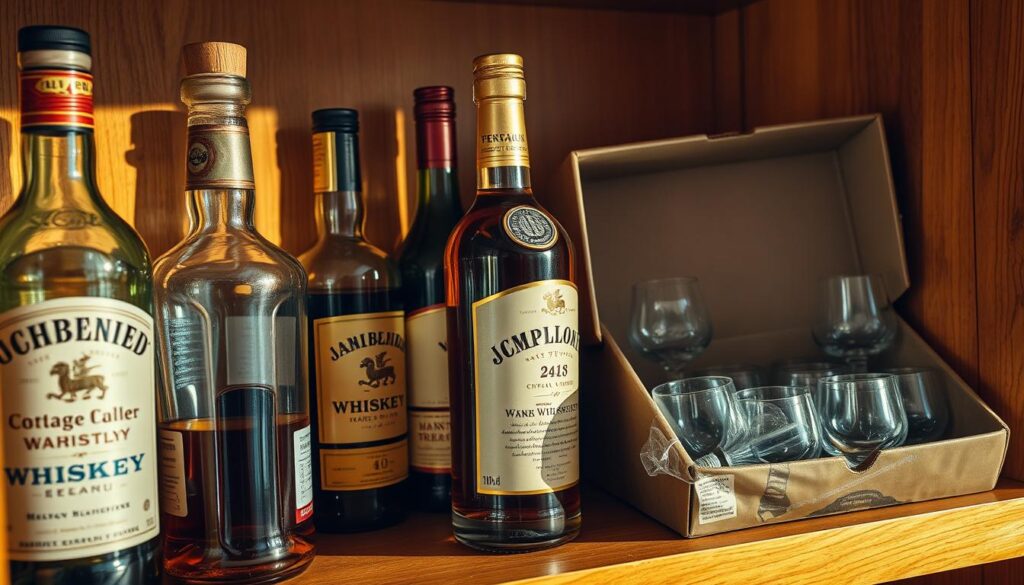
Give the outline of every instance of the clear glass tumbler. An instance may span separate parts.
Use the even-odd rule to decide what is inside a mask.
[[[857,373],[836,375],[819,380],[819,394],[821,401],[819,408],[826,450],[833,454],[843,456],[851,468],[856,468],[871,460],[878,451],[901,446],[907,439],[908,423],[895,375],[882,373]]]
[[[695,460],[716,451],[726,449],[743,442],[747,433],[747,425],[733,395],[735,390],[732,380],[726,377],[699,377],[668,382],[653,388],[652,395],[655,403],[690,456]]]
[[[823,281],[818,316],[812,330],[813,337],[818,346],[829,355],[844,359],[855,372],[866,372],[868,358],[884,351],[894,342],[897,332],[897,320],[880,277],[869,275],[835,276]]]
[[[907,444],[917,444],[940,440],[945,434],[950,424],[950,408],[948,394],[944,376],[935,369],[915,367],[901,367],[884,370],[895,375],[909,424],[908,431]]]
[[[689,277],[677,277],[640,282],[634,285],[633,292],[629,338],[633,347],[645,356],[658,362],[665,370],[670,380],[683,378],[683,369],[707,348],[712,339],[712,325],[697,279]]]

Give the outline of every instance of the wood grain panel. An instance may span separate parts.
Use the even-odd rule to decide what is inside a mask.
[[[571,149],[709,131],[712,125],[710,86],[712,64],[710,19],[691,15],[396,0],[308,1],[299,8],[286,0],[260,2],[257,9],[245,0],[152,2],[101,0],[74,2],[14,0],[0,4],[0,38],[9,39],[0,56],[0,158],[18,169],[19,153],[10,151],[18,124],[14,40],[17,28],[25,24],[60,23],[83,27],[94,35],[100,187],[115,208],[136,224],[155,253],[163,252],[181,234],[184,121],[176,94],[181,72],[179,51],[183,43],[202,40],[228,40],[247,45],[254,100],[250,115],[258,194],[257,223],[262,232],[295,253],[312,243],[309,114],[318,107],[347,106],[361,109],[369,238],[388,249],[398,242],[414,210],[411,93],[420,84],[450,84],[456,88],[464,196],[472,195],[474,114],[471,98],[471,59],[479,53],[514,50],[524,55],[530,92],[527,106],[535,185],[542,193],[549,177]],[[21,180],[16,171],[13,182],[0,179],[0,210],[6,209]]]

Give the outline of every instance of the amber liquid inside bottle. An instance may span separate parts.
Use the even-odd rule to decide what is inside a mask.
[[[492,358],[490,352],[476,356],[477,337],[485,334],[486,324],[475,317],[476,307],[504,294],[546,283],[572,283],[575,279],[573,249],[565,231],[552,219],[546,245],[535,249],[511,238],[504,224],[511,209],[524,206],[541,211],[531,189],[523,119],[522,97],[481,98],[478,78],[478,178],[477,199],[451,235],[446,254],[450,392],[452,427],[452,467],[453,525],[456,539],[472,547],[490,551],[515,552],[555,546],[574,538],[580,527],[580,502],[578,482],[554,482],[532,490],[511,488],[523,467],[505,467],[506,474],[484,474],[479,467],[493,465],[481,442],[499,442],[503,439],[487,437],[503,430],[478,422],[488,406],[477,403],[481,396],[490,396],[487,388],[477,386],[480,372]],[[497,160],[496,166],[485,166],[494,143],[489,140],[512,140],[516,155]],[[538,438],[537,447],[545,455],[551,445]],[[525,316],[520,319],[522,328],[530,328],[534,317]],[[578,457],[578,447],[573,443],[568,457]],[[546,461],[539,470],[543,475],[548,470]],[[515,388],[515,393],[524,393],[526,388]]]
[[[181,433],[184,499],[171,509],[162,510],[166,563],[169,573],[176,575],[190,575],[197,579],[226,580],[239,577],[239,568],[221,569],[220,565],[209,563],[207,548],[199,544],[206,540],[208,526],[218,524],[218,520],[205,517],[209,513],[234,516],[227,522],[235,528],[224,542],[226,548],[242,549],[259,554],[279,548],[283,533],[267,528],[281,526],[288,532],[294,529],[298,520],[296,500],[295,434],[310,425],[306,414],[283,414],[275,416],[272,392],[257,388],[234,389],[235,397],[221,396],[224,410],[244,408],[248,415],[255,410],[266,411],[270,416],[222,417],[217,426],[210,418],[172,421],[160,425],[160,430]],[[216,495],[204,493],[207,487],[220,485],[233,495],[224,511],[208,510],[207,503],[216,499]],[[274,481],[279,487],[281,501],[266,506],[262,495],[267,489],[266,481]],[[276,462],[249,455],[254,451],[278,453]],[[217,470],[211,469],[208,462],[217,459],[223,462]],[[194,511],[185,517],[174,512],[185,509]],[[307,529],[312,529],[312,523],[304,519]],[[302,542],[301,547],[308,549],[312,546]],[[268,426],[264,421],[276,421]]]

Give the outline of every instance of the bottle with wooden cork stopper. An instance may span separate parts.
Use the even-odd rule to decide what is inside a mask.
[[[181,85],[181,99],[189,108],[186,195],[191,228],[185,238],[154,265],[155,310],[163,381],[158,440],[161,475],[161,520],[164,533],[164,566],[169,576],[184,583],[269,583],[301,573],[313,558],[311,440],[306,390],[306,274],[298,261],[257,233],[254,223],[255,189],[245,109],[252,97],[246,76],[245,48],[231,43],[199,43],[184,47],[185,76]]]

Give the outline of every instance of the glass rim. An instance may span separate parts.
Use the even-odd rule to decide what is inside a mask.
[[[915,375],[931,373],[937,374],[939,371],[937,368],[925,366],[900,366],[898,367],[886,368],[882,370],[882,373],[886,373],[894,375],[898,377],[906,375]]]
[[[771,402],[798,399],[805,396],[811,398],[810,389],[805,386],[777,385],[766,385],[739,390],[734,394],[738,400],[751,400],[759,402]],[[765,396],[757,396],[753,394],[764,391],[779,392],[781,395]]]
[[[661,383],[653,388],[651,392],[652,397],[657,396],[661,397],[682,396],[687,395],[691,396],[714,391],[720,391],[725,390],[730,396],[733,392],[728,390],[730,386],[735,388],[734,382],[732,378],[725,376],[693,376],[695,377],[684,378]],[[724,383],[708,386],[704,388],[686,388],[685,383],[696,380],[715,380],[724,381]]]
[[[833,388],[842,389],[850,391],[857,391],[857,382],[874,382],[887,380],[895,384],[897,376],[893,374],[884,372],[869,372],[865,373],[846,373],[823,377],[818,380],[819,387],[823,384],[831,384]]]
[[[678,282],[690,284],[699,282],[698,278],[693,276],[675,276],[671,277],[664,277],[644,280],[633,283],[633,288],[637,288],[643,286],[672,282]]]
[[[826,276],[820,279],[821,282],[829,282],[835,280],[860,280],[864,279],[869,280],[875,280],[884,283],[884,280],[880,274],[874,273],[861,273],[859,274],[838,274]]]

